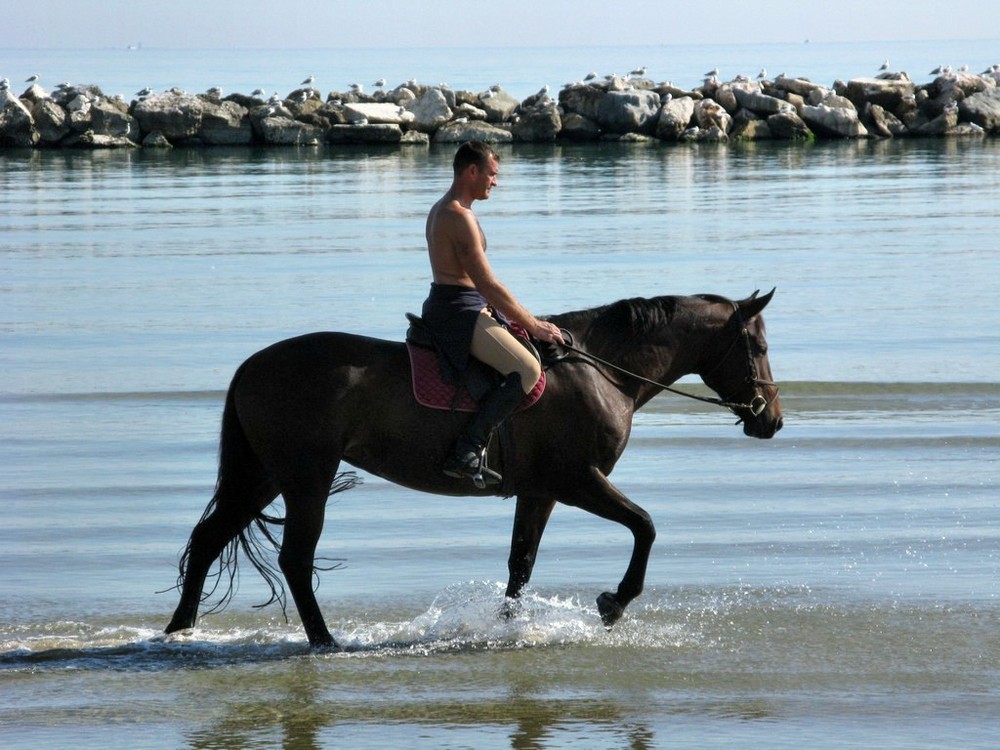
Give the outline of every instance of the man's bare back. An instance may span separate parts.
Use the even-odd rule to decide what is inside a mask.
[[[427,220],[426,233],[430,263],[434,282],[441,284],[451,284],[475,288],[476,284],[465,269],[460,257],[460,249],[470,244],[467,225],[470,218],[474,224],[484,253],[486,248],[486,239],[471,209],[464,208],[456,199],[446,194],[431,209]]]

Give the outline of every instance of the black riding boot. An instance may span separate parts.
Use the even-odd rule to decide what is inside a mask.
[[[481,489],[488,485],[499,485],[502,479],[500,474],[485,467],[485,451],[490,435],[502,422],[516,410],[524,395],[521,385],[521,375],[515,372],[507,376],[498,387],[486,394],[479,404],[478,409],[463,433],[459,438],[452,454],[445,462],[443,470],[446,475],[458,478],[470,478]]]

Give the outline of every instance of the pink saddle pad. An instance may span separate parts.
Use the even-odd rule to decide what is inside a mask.
[[[436,351],[407,342],[407,346],[411,363],[413,392],[418,403],[428,408],[473,412],[477,410],[477,404],[464,388],[459,388],[444,381],[441,374]],[[546,378],[544,370],[540,378],[530,393],[525,395],[517,411],[522,411],[533,405],[540,397],[544,391]]]

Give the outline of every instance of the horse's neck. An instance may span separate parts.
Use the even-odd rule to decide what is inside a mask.
[[[588,347],[589,353],[616,367],[606,369],[609,380],[634,403],[634,409],[638,410],[667,386],[671,386],[676,380],[695,371],[695,354],[681,341],[675,347],[659,346],[649,346],[639,343],[626,354],[620,347],[606,346],[595,348]]]
[[[631,300],[570,315],[564,320],[584,342],[589,353],[626,370],[639,378],[630,377],[617,371],[609,379],[639,407],[683,376],[697,372],[702,354],[718,326],[706,309],[706,301],[699,298],[663,297],[649,300]],[[633,316],[638,319],[645,316],[645,325],[651,333],[644,335],[628,322]],[[657,324],[657,315],[663,316]]]

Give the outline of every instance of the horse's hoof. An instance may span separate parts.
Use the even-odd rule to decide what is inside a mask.
[[[516,618],[520,612],[522,608],[521,602],[516,599],[507,597],[501,606],[498,613],[498,618],[505,621],[508,621]]]
[[[314,643],[310,641],[310,649],[315,652],[322,653],[339,653],[345,650],[333,639],[331,638],[328,640],[323,640]]]
[[[597,599],[597,606],[604,626],[609,629],[621,618],[624,612],[624,607],[617,600],[614,594],[607,592],[603,592]]]

